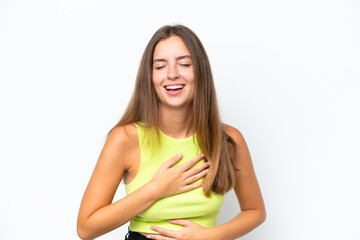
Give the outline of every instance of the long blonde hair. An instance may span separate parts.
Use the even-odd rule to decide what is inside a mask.
[[[193,103],[193,121],[192,126],[196,134],[199,147],[204,154],[206,158],[210,163],[210,168],[202,186],[206,196],[210,196],[211,191],[220,194],[224,194],[235,186],[236,170],[233,164],[233,158],[236,150],[235,143],[231,137],[226,133],[220,120],[215,89],[210,65],[207,54],[202,44],[197,36],[187,27],[180,25],[173,26],[165,26],[159,29],[153,36],[146,47],[142,57],[137,75],[134,92],[127,108],[123,116],[117,124],[108,132],[107,137],[114,128],[131,123],[142,122],[145,128],[155,128],[159,138],[159,101],[152,81],[153,55],[155,47],[159,41],[166,39],[174,35],[181,37],[190,52],[194,68],[195,82],[195,93]]]

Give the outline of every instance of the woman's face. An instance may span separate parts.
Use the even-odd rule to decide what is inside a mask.
[[[173,108],[179,108],[190,107],[194,97],[195,85],[194,73],[191,56],[189,51],[182,39],[178,36],[172,36],[164,40],[159,41],[154,50],[153,59],[153,69],[152,78],[156,91],[158,97],[162,106]]]

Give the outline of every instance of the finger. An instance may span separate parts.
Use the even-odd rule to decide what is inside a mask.
[[[186,185],[190,184],[200,179],[205,176],[208,172],[210,170],[206,169],[186,179],[185,182]]]
[[[190,177],[200,172],[209,166],[209,164],[210,163],[206,162],[204,163],[203,163],[195,167],[190,169],[185,172],[185,177]]]
[[[162,228],[161,227],[151,226],[150,229],[152,230],[160,233],[160,235],[162,235],[166,237],[175,238],[175,237],[177,233],[178,232]]]
[[[202,181],[200,182],[196,182],[198,183],[191,184],[184,186],[183,191],[184,189],[184,192],[188,191],[201,187],[203,182]]]
[[[183,227],[188,227],[192,222],[190,220],[182,219],[175,219],[173,220],[168,220],[170,223],[185,226]]]
[[[184,171],[187,171],[189,169],[202,159],[204,158],[204,154],[201,154],[199,155],[187,162],[180,166],[178,167],[180,168]]]
[[[177,155],[173,157],[169,160],[164,163],[164,167],[169,168],[178,162],[182,157],[183,156],[182,153],[181,153],[177,154]]]

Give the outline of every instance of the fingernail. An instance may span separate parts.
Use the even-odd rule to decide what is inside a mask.
[[[179,157],[183,156],[182,155],[182,153],[180,153],[176,156]]]
[[[203,154],[201,154],[201,158],[202,158],[206,155]]]
[[[153,230],[154,230],[154,227],[151,226],[150,229]]]

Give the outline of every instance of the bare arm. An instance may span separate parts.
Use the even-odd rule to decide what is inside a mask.
[[[238,147],[237,150],[237,154],[235,160],[235,166],[238,170],[236,184],[234,189],[241,209],[241,211],[238,215],[228,222],[218,226],[209,230],[214,238],[220,240],[235,239],[246,234],[258,226],[265,221],[266,215],[265,207],[260,189],[254,170],[248,147],[241,133],[236,129],[226,125],[226,131],[235,141]]]
[[[93,239],[114,229],[124,224],[147,209],[159,199],[168,196],[181,192],[187,191],[201,186],[202,183],[187,185],[206,175],[207,170],[203,171],[208,165],[202,164],[189,170],[188,169],[201,159],[202,155],[197,157],[187,163],[177,167],[170,167],[182,158],[182,156],[175,156],[161,166],[151,181],[127,196],[113,203],[112,202],[116,190],[126,171],[131,168],[139,155],[139,149],[136,130],[132,125],[115,129],[109,136],[104,146],[99,158],[84,195],[79,211],[77,228],[80,238],[85,239]],[[172,188],[168,188],[169,184],[171,184]]]

